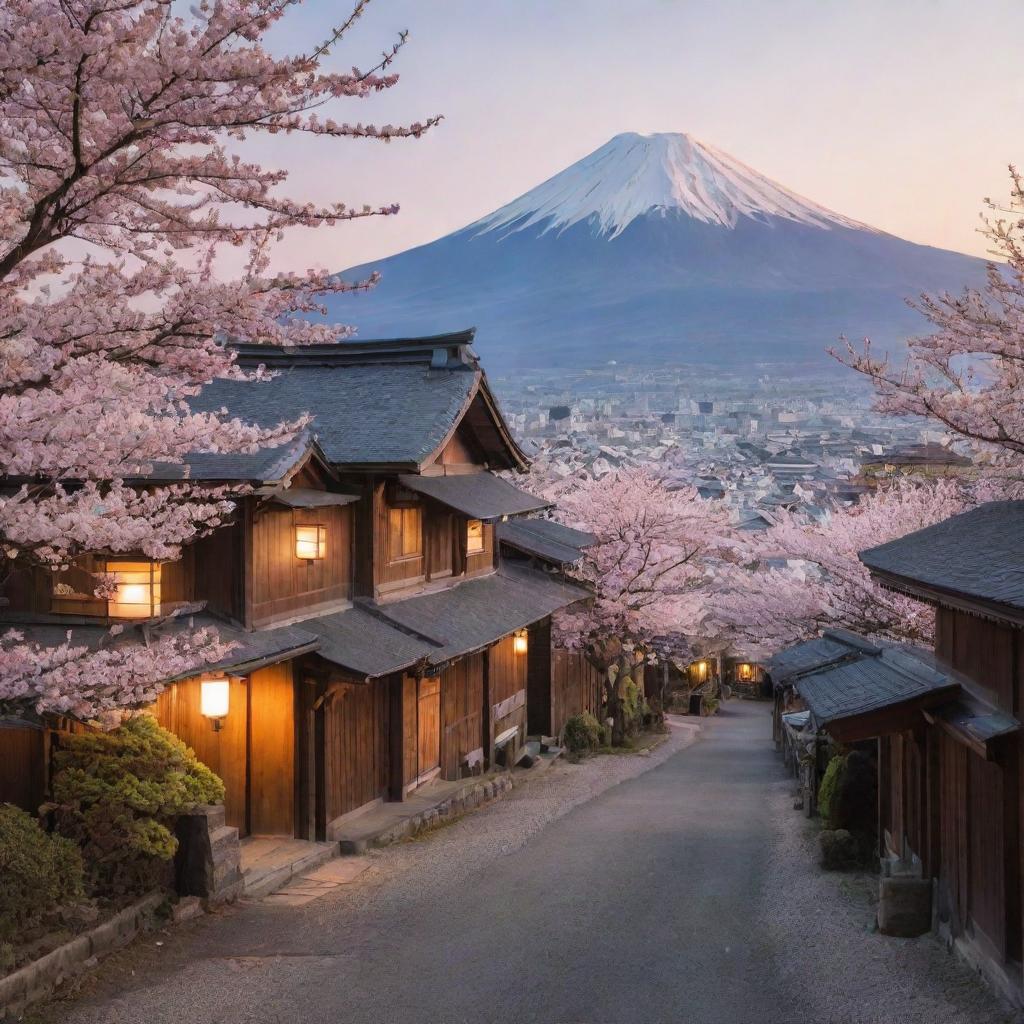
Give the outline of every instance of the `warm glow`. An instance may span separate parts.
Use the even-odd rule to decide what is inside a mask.
[[[115,595],[108,601],[108,615],[117,618],[147,618],[158,614],[161,599],[160,592],[161,567],[159,563],[107,560],[106,570],[114,575],[116,582]]]
[[[301,559],[308,560],[322,559],[325,555],[326,545],[326,528],[322,526],[295,526],[296,556]]]
[[[749,663],[744,663],[739,666],[739,678],[742,680],[750,680],[752,677],[752,667]]]
[[[526,630],[521,630],[515,633],[513,641],[513,649],[515,654],[522,655],[528,653],[528,638]]]
[[[221,679],[205,680],[201,681],[201,691],[200,710],[202,715],[207,718],[218,719],[225,717],[228,713],[229,707],[229,681],[224,678]]]
[[[484,548],[483,524],[480,520],[474,519],[470,519],[467,523],[467,554],[483,552]]]
[[[707,670],[708,666],[706,661],[699,661],[696,666],[698,678],[700,680],[705,680],[707,676]]]

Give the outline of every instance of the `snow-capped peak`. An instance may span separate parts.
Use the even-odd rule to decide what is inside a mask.
[[[601,234],[614,239],[637,217],[647,213],[677,211],[701,221],[733,228],[741,216],[757,220],[778,218],[828,229],[835,226],[872,230],[793,193],[726,154],[683,133],[624,133],[517,199],[472,225],[475,233],[484,233],[513,225],[515,231],[542,224],[544,231],[563,229],[595,217]]]

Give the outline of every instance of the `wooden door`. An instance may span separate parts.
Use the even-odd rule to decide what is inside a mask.
[[[440,767],[441,680],[437,677],[420,679],[419,683],[417,707],[417,773],[419,780],[430,774]]]
[[[295,738],[294,693],[291,662],[268,667],[254,672],[250,679],[249,820],[251,835],[293,835],[295,830]]]

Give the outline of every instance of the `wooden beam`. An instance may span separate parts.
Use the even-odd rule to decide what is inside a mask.
[[[391,801],[403,801],[405,795],[404,772],[404,679],[403,673],[396,673],[387,678],[389,710],[388,718],[389,773],[388,796]]]

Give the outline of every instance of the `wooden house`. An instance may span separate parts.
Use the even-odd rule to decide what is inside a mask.
[[[1019,1004],[1024,1003],[1022,857],[1024,833],[1021,712],[1024,682],[1024,502],[993,502],[859,555],[878,583],[934,606],[936,617],[934,652],[829,634],[775,658],[770,667],[780,703],[786,691],[794,691],[809,714],[808,729],[824,729],[843,745],[878,739],[880,853],[886,862],[898,861],[933,883],[934,926],[1004,994]]]
[[[547,620],[554,611],[587,597],[585,591],[537,564],[501,558],[495,527],[548,505],[495,474],[525,470],[528,462],[508,430],[472,347],[472,331],[436,337],[284,349],[257,346],[238,349],[242,366],[267,365],[277,373],[269,382],[215,381],[194,401],[198,409],[220,409],[267,426],[310,413],[309,431],[289,446],[248,455],[197,455],[185,466],[158,466],[136,486],[183,477],[250,486],[231,524],[186,549],[179,561],[161,563],[96,553],[59,578],[39,571],[12,578],[2,618],[39,644],[59,644],[68,629],[85,644],[98,644],[113,620],[137,624],[119,642],[142,642],[154,632],[211,626],[235,646],[225,662],[168,683],[152,710],[225,781],[227,821],[243,834],[332,839],[348,817],[384,800],[401,800],[411,790],[438,776],[450,780],[508,759],[524,739],[529,723],[530,672],[550,670],[537,647],[548,642]],[[24,770],[0,778],[0,796],[29,806],[45,788],[45,738],[6,728],[0,732],[4,756],[17,748]],[[100,567],[119,575],[118,595],[108,603],[92,598],[89,573]]]
[[[909,721],[889,720],[880,745],[880,812],[882,829],[921,859],[925,876],[935,879],[937,924],[1006,993],[1020,1002],[1022,990],[1022,831],[1024,827],[1020,717],[1024,693],[1024,502],[993,502],[862,554],[861,559],[878,582],[936,607],[935,658],[955,674],[960,686],[955,699],[930,708]]]

